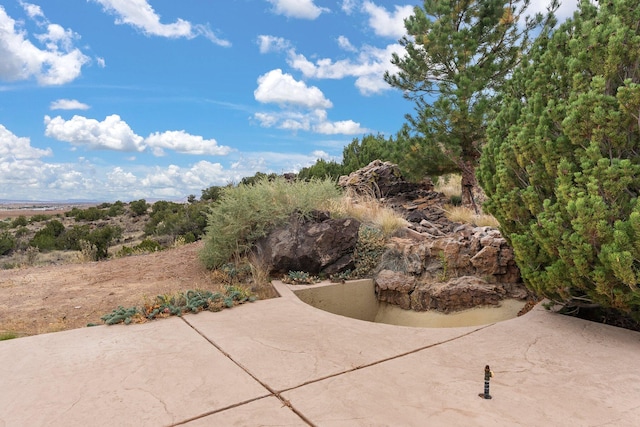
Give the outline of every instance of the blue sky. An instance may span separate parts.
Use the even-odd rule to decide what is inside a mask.
[[[397,41],[404,35],[403,21],[421,1],[343,0],[81,0],[0,0],[0,199],[54,201],[81,199],[103,201],[146,199],[182,199],[212,185],[225,185],[258,172],[295,172],[321,158],[340,161],[344,145],[369,133],[391,135],[398,130],[414,106],[383,81],[384,70],[393,71],[390,61],[392,52],[403,53]],[[576,1],[567,1],[557,15],[568,16]],[[532,11],[544,10],[545,4],[536,1]]]

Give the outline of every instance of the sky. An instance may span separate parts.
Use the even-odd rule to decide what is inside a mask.
[[[320,159],[341,161],[343,148],[354,139],[369,134],[395,135],[415,106],[382,79],[385,71],[395,72],[390,60],[392,53],[404,54],[398,41],[405,33],[403,21],[421,1],[413,0],[39,0],[0,0],[0,201],[89,201],[182,200],[211,186],[235,183],[258,172],[275,173],[296,172]],[[575,1],[566,0],[556,15],[565,19],[575,8]],[[547,3],[533,0],[532,12],[543,11]]]

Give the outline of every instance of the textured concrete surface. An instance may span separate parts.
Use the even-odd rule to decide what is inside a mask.
[[[302,303],[285,285],[277,284],[282,297],[215,313],[202,313],[137,325],[88,328],[0,342],[0,426],[150,425],[223,426],[425,426],[475,425],[480,426],[637,426],[640,419],[640,333],[552,314],[539,307],[522,317],[484,326],[438,329],[413,328],[371,323],[330,314]],[[495,375],[491,383],[492,400],[481,399],[484,364],[490,364]]]

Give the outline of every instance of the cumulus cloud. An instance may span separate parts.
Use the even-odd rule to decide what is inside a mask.
[[[214,43],[223,46],[230,46],[230,41],[219,39],[208,26],[197,24],[193,24],[183,19],[179,18],[174,22],[169,24],[164,24],[160,22],[160,17],[146,0],[93,0],[101,5],[106,12],[116,15],[116,24],[126,24],[138,29],[148,36],[158,36],[172,38],[186,38],[190,39],[200,35],[204,36]]]
[[[53,101],[50,105],[50,110],[89,110],[90,106],[77,100],[73,99],[60,99]]]
[[[127,123],[115,114],[107,117],[102,121],[75,115],[68,121],[59,116],[52,118],[45,115],[45,135],[78,146],[85,146],[90,149],[101,149],[121,151],[135,151],[140,152],[145,149],[144,138],[134,133]]]
[[[145,142],[153,151],[156,156],[164,155],[164,149],[169,149],[175,152],[198,155],[227,155],[231,151],[230,147],[223,146],[219,146],[215,139],[205,139],[201,136],[193,135],[187,133],[183,130],[179,131],[169,131],[153,133],[146,138]]]
[[[292,18],[315,20],[321,13],[330,11],[329,9],[316,6],[313,0],[266,0],[273,5],[273,12],[277,14]]]
[[[388,37],[398,39],[407,33],[404,25],[404,19],[413,14],[413,6],[394,6],[394,11],[390,12],[383,7],[375,5],[372,1],[365,1],[362,6],[362,10],[369,15],[369,24],[377,36]]]
[[[271,127],[295,132],[300,131],[305,131],[328,135],[333,134],[353,135],[367,133],[368,129],[364,128],[358,123],[351,120],[333,122],[329,121],[325,110],[319,109],[308,112],[298,111],[261,112],[255,114],[254,117],[262,127],[270,128]]]
[[[28,15],[45,20],[40,26],[46,27],[46,32],[34,36],[44,47],[39,48],[26,38],[26,33],[17,22],[8,15],[3,6],[0,6],[0,60],[0,79],[11,81],[26,80],[34,77],[40,85],[61,85],[72,81],[80,75],[82,66],[89,62],[89,58],[73,45],[79,36],[70,29],[65,29],[58,24],[48,23],[39,7],[24,3]]]
[[[383,49],[370,46],[363,47],[356,59],[345,59],[334,61],[328,58],[322,58],[312,62],[303,55],[291,50],[289,54],[288,63],[291,67],[302,72],[305,77],[323,79],[341,79],[347,77],[356,77],[355,85],[363,95],[375,94],[390,89],[389,85],[385,83],[383,77],[385,70],[394,73],[398,70],[390,63],[391,53],[403,54],[403,48],[398,44],[392,44]]]
[[[61,141],[68,142],[75,146],[83,146],[88,149],[99,150],[109,150],[129,152],[142,152],[149,149],[155,156],[163,156],[167,150],[185,154],[198,155],[228,155],[231,151],[230,147],[218,145],[216,139],[205,139],[201,136],[189,134],[183,130],[175,131],[156,132],[151,134],[146,138],[136,134],[126,122],[119,116],[114,114],[107,117],[102,121],[75,115],[68,121],[59,116],[52,118],[45,115],[45,135]]]
[[[303,81],[297,81],[289,74],[283,73],[281,69],[275,69],[263,75],[258,78],[258,87],[254,92],[254,96],[256,100],[262,103],[275,103],[283,105],[295,105],[310,108],[332,108],[332,103],[324,95],[320,89],[314,86],[309,87]]]
[[[32,147],[29,138],[25,137],[19,137],[15,135],[4,126],[0,124],[0,162],[8,162],[14,160],[33,160],[52,155],[51,149],[44,150]]]
[[[258,38],[259,51],[263,54],[273,52],[278,52],[285,51],[291,48],[291,43],[287,40],[281,37],[277,37],[269,35],[259,35]]]

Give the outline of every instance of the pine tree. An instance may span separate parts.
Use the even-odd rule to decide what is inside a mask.
[[[490,199],[485,206],[500,222],[502,230],[513,245],[517,262],[526,283],[540,295],[569,306],[595,305],[624,311],[640,319],[640,154],[640,2],[636,0],[607,0],[594,5],[588,0],[582,0],[575,15],[551,34],[542,34],[528,59],[515,72],[501,112],[488,131],[488,142],[481,159],[479,180]]]
[[[532,19],[523,17],[530,1],[478,0],[425,0],[423,7],[415,7],[414,14],[404,21],[408,35],[399,41],[406,49],[405,57],[393,56],[392,61],[399,69],[398,74],[385,73],[385,80],[393,86],[402,90],[406,98],[415,102],[417,116],[406,115],[411,129],[415,134],[406,156],[418,158],[422,174],[438,175],[455,172],[462,174],[462,203],[476,209],[472,191],[477,185],[475,171],[485,139],[487,123],[497,102],[496,96],[508,75],[520,60],[529,43],[529,33],[543,23],[543,17],[539,14]],[[558,6],[554,0],[552,10]]]

